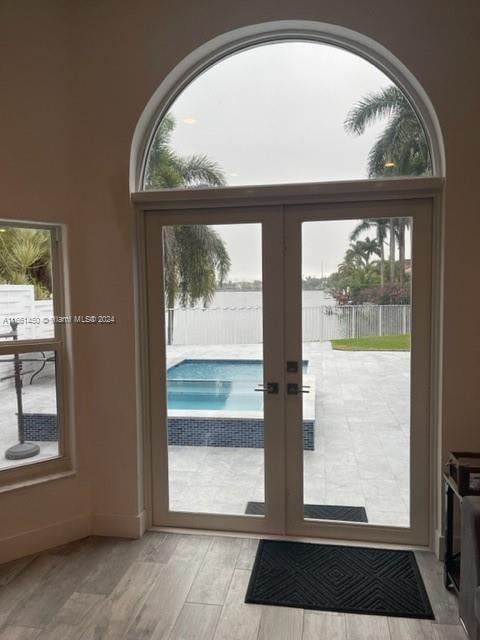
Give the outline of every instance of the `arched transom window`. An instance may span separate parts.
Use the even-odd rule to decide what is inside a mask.
[[[147,154],[143,176],[143,190],[313,182],[432,175],[431,155],[424,131],[415,111],[405,95],[386,74],[364,58],[336,46],[310,41],[280,41],[244,49],[217,62],[198,75],[173,101],[158,123]]]

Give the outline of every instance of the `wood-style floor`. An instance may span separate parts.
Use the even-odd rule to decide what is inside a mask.
[[[435,622],[405,619],[305,611],[300,609],[247,605],[244,598],[258,541],[248,539],[153,533],[145,534],[142,540],[131,541],[93,537],[0,566],[0,640],[324,640],[466,640],[458,619],[456,598],[443,588],[442,568],[431,553],[419,552],[417,557],[436,617]]]

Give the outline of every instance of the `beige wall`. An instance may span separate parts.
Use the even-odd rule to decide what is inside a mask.
[[[111,313],[118,319],[111,327],[74,327],[75,407],[78,450],[78,476],[0,495],[0,539],[11,541],[3,546],[5,558],[54,540],[81,535],[93,525],[98,532],[134,532],[142,507],[139,487],[134,362],[134,329],[132,247],[132,214],[129,203],[128,166],[132,133],[146,103],[166,74],[186,55],[206,41],[226,31],[258,22],[286,19],[316,20],[345,26],[377,40],[405,64],[425,88],[437,112],[445,139],[447,170],[445,277],[444,448],[480,448],[478,389],[480,354],[477,319],[480,315],[478,244],[480,221],[477,189],[480,95],[478,41],[480,9],[475,0],[394,1],[318,0],[197,1],[101,0],[78,2],[3,1],[0,6],[0,63],[1,101],[0,173],[2,184],[0,217],[64,222],[68,234],[72,310],[76,313]]]

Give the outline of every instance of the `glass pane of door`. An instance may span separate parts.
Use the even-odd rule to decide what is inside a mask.
[[[302,318],[304,466],[303,490],[305,518],[410,527],[410,366],[412,255],[411,250],[412,218],[377,218],[309,222],[302,223]]]
[[[264,485],[264,395],[261,390],[264,380],[262,254],[262,225],[258,223],[212,225],[200,224],[182,224],[163,227],[167,401],[168,427],[169,511],[239,515],[263,515],[265,498]]]

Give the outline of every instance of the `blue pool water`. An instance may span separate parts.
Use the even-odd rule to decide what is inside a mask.
[[[255,392],[254,388],[263,383],[263,362],[259,360],[192,360],[186,359],[170,368],[167,373],[168,387],[168,409],[261,411],[263,407],[263,393]],[[306,372],[308,363],[304,360],[303,367]]]

